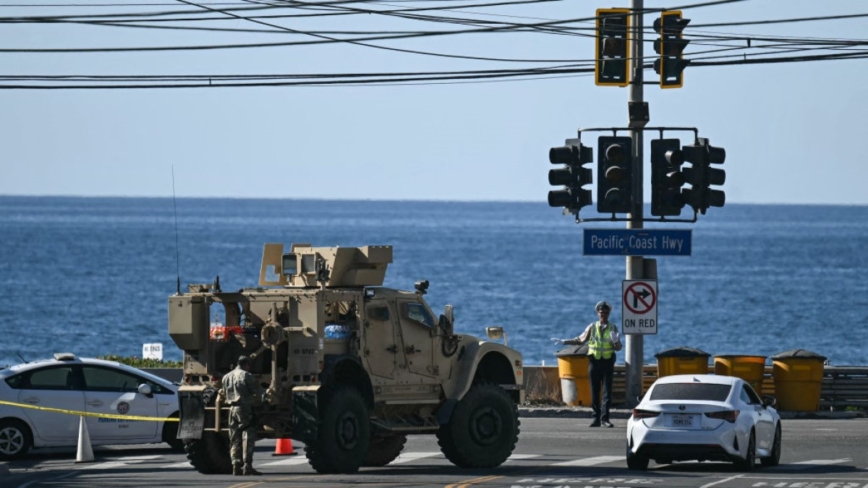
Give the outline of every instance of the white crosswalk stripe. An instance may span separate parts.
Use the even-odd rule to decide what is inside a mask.
[[[114,461],[101,463],[92,465],[92,469],[111,469],[131,464],[141,463],[147,461],[161,458],[164,456],[156,455],[152,455],[148,456],[132,456],[120,458]]]
[[[390,463],[390,465],[398,464],[407,463],[421,459],[433,457],[438,456],[442,456],[442,452],[409,452],[405,453],[401,453],[395,460]]]
[[[508,463],[510,461],[523,460],[536,458],[542,456],[539,454],[512,454],[507,460]]]
[[[552,464],[552,466],[592,466],[609,463],[617,461],[624,461],[626,457],[622,455],[620,456],[599,456],[574,460]]]
[[[306,456],[302,455],[298,455],[286,458],[275,461],[266,462],[262,463],[258,463],[254,462],[255,467],[276,466],[286,466],[301,465],[309,463]]]
[[[792,463],[785,466],[789,468],[800,469],[808,469],[813,467],[822,466],[845,463],[852,460],[849,458],[843,458],[841,459],[825,459],[813,460],[801,461]]]

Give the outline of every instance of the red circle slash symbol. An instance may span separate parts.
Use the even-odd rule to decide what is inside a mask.
[[[638,282],[630,285],[625,292],[624,297],[624,303],[631,312],[637,314],[646,314],[654,308],[656,301],[656,295],[654,290],[646,283]]]

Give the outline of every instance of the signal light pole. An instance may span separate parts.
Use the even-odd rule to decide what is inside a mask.
[[[631,0],[632,29],[632,59],[636,61],[630,64],[634,72],[628,88],[628,113],[630,107],[639,107],[644,105],[643,94],[643,22],[644,0]],[[628,117],[628,122],[632,128],[633,181],[638,183],[631,185],[633,193],[627,229],[643,229],[643,150],[643,128],[648,119],[635,125]],[[637,405],[642,395],[642,384],[644,353],[644,337],[639,334],[626,335],[625,346],[626,390],[626,405],[631,408]],[[647,278],[656,278],[656,268],[645,274],[646,265],[643,256],[626,256],[626,280],[635,280]],[[649,261],[649,265],[653,266],[656,261]]]

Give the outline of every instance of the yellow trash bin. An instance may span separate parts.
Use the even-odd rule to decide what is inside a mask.
[[[556,353],[558,360],[559,375],[561,382],[561,389],[563,402],[571,406],[591,406],[590,382],[588,372],[589,360],[587,355],[588,347],[586,343],[580,346],[569,346]]]
[[[657,359],[658,378],[661,377],[680,374],[707,374],[709,369],[708,365],[710,354],[700,350],[684,346],[670,349],[654,354]]]
[[[819,405],[824,368],[826,357],[813,352],[800,349],[796,349],[777,354],[772,357],[773,363],[773,376],[778,410],[797,411],[818,411]]]
[[[720,375],[726,375],[738,377],[748,382],[758,394],[762,395],[762,385],[764,378],[766,356],[734,355],[720,355],[714,357],[714,373]]]

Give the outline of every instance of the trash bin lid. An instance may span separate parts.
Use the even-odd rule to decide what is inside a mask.
[[[827,358],[814,352],[802,349],[795,349],[783,352],[772,356],[772,360],[785,359],[791,358],[810,359],[814,359],[818,360],[825,361]]]
[[[701,350],[684,346],[666,350],[655,354],[655,358],[664,358],[685,357],[689,358],[700,357],[708,358],[710,354]]]
[[[560,350],[555,353],[555,356],[559,357],[576,356],[583,356],[588,354],[589,347],[587,343],[582,345],[571,345],[567,346]]]

